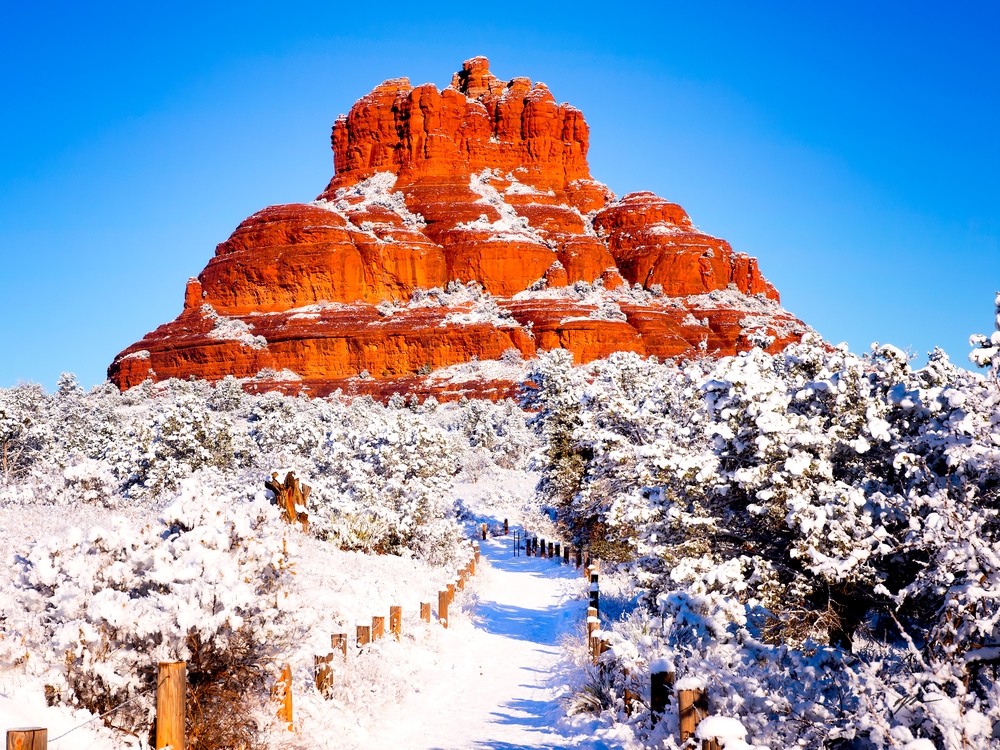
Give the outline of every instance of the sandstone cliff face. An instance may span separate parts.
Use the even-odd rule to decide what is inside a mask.
[[[278,387],[321,395],[339,388],[385,396],[398,391],[451,396],[474,394],[496,397],[510,394],[513,383],[485,374],[456,389],[430,371],[516,354],[529,359],[539,350],[564,347],[583,363],[622,349],[662,357],[725,355],[760,344],[774,349],[798,338],[806,327],[780,308],[777,290],[760,274],[756,259],[734,252],[728,243],[696,230],[682,208],[645,191],[618,198],[590,176],[587,158],[589,131],[581,112],[555,100],[545,85],[517,77],[506,83],[492,76],[486,58],[473,58],[442,92],[430,84],[413,87],[406,78],[384,81],[335,122],[332,137],[336,174],[313,203],[271,206],[244,220],[187,288],[183,314],[117,355],[108,376],[123,389],[146,380],[195,376],[215,380],[228,374],[247,379],[246,388]]]

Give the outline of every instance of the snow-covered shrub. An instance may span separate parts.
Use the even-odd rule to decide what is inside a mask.
[[[458,426],[473,449],[481,449],[499,466],[510,469],[522,467],[534,445],[533,437],[527,427],[524,413],[511,399],[499,403],[483,400],[463,400],[460,404]]]
[[[0,479],[5,485],[11,483],[27,472],[51,438],[47,416],[49,399],[39,386],[32,384],[20,384],[12,389],[0,389]]]
[[[395,554],[415,554],[434,560],[446,560],[454,543],[460,536],[452,505],[446,498],[457,463],[444,431],[428,423],[423,416],[408,409],[388,409],[366,397],[347,404],[331,401],[326,408],[336,411],[337,419],[329,422],[323,445],[315,452],[311,482],[313,489],[308,499],[310,522],[316,533],[344,548]]]
[[[135,529],[119,519],[107,528],[75,529],[66,536],[38,541],[16,558],[13,571],[22,610],[17,622],[5,624],[39,639],[30,645],[49,667],[50,700],[81,706],[100,714],[128,700],[133,701],[107,719],[113,725],[131,732],[144,731],[152,717],[157,661],[187,660],[194,707],[188,713],[196,746],[225,747],[197,739],[227,727],[239,737],[252,737],[253,704],[263,680],[263,660],[281,645],[282,589],[289,573],[288,546],[277,510],[261,498],[244,504],[216,494],[201,476],[185,480],[178,498],[166,508],[158,525]]]
[[[927,366],[915,371],[899,349],[878,345],[862,357],[811,336],[773,356],[758,349],[733,357],[681,366],[617,354],[582,371],[572,368],[568,355],[555,352],[540,357],[531,376],[545,453],[539,490],[559,509],[561,522],[580,539],[618,552],[645,596],[648,617],[660,622],[655,648],[700,673],[717,673],[719,708],[740,716],[754,737],[772,738],[777,746],[819,747],[827,739],[862,735],[879,747],[929,736],[941,747],[985,746],[1000,715],[1000,689],[992,650],[1000,641],[1000,522],[1000,407],[996,382],[953,366],[939,349],[931,354]],[[822,670],[823,681],[802,683],[804,671]],[[758,706],[749,696],[785,695]]]
[[[131,496],[156,495],[174,490],[181,481],[203,467],[228,468],[248,465],[252,459],[253,445],[242,432],[237,430],[227,414],[208,410],[204,397],[182,391],[172,398],[150,399],[144,411],[126,424],[118,441],[108,447],[108,459],[122,483],[123,489]]]

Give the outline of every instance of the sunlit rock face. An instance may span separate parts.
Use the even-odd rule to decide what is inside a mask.
[[[681,207],[646,191],[618,198],[590,175],[587,159],[590,132],[581,111],[556,101],[546,86],[522,77],[503,82],[491,74],[485,57],[468,60],[443,92],[430,83],[414,87],[404,78],[388,80],[360,99],[332,128],[335,176],[313,203],[269,206],[243,221],[186,289],[183,312],[116,356],[108,375],[123,390],[150,379],[239,377],[248,390],[278,389],[321,396],[337,389],[386,397],[396,392],[452,398],[464,395],[497,398],[513,394],[520,365],[541,350],[563,347],[582,363],[624,350],[662,357],[722,356],[758,345],[773,350],[799,338],[806,327],[780,307],[778,291],[760,274],[756,259],[734,252],[728,243],[697,230]]]

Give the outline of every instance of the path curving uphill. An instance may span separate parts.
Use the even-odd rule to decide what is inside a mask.
[[[585,616],[584,581],[578,569],[535,557],[513,557],[511,537],[498,537],[481,542],[483,565],[470,587],[474,603],[470,619],[455,620],[448,632],[449,643],[435,663],[427,666],[420,680],[421,690],[408,696],[384,725],[372,732],[373,746],[436,750],[466,749],[517,750],[556,748],[617,748],[593,737],[591,725],[572,727],[559,719],[566,714],[562,702],[566,690],[557,676],[563,654],[558,641],[565,634],[576,633]]]

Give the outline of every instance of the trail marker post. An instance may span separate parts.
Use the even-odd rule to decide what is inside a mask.
[[[651,665],[650,678],[650,707],[651,725],[654,726],[666,711],[666,707],[675,681],[675,672],[671,670],[666,660],[658,660]]]
[[[344,660],[346,663],[348,639],[346,633],[331,634],[331,648],[335,651],[340,650]]]
[[[448,628],[448,617],[449,595],[448,590],[441,590],[438,594],[438,618],[444,628]]]
[[[281,720],[287,723],[287,730],[293,731],[293,710],[292,687],[292,674],[290,665],[286,664],[282,669],[281,674],[275,687],[275,694],[279,701],[279,708],[276,716]],[[158,741],[158,747],[161,747]],[[179,746],[183,748],[183,744]]]
[[[158,675],[156,696],[156,749],[170,746],[178,750],[183,750],[185,746],[186,696],[186,662],[159,662],[158,667]]]
[[[587,646],[592,648],[592,640],[594,632],[600,628],[600,621],[598,615],[598,610],[593,607],[589,607],[587,611]]]
[[[331,664],[335,654],[332,652],[324,656],[314,655],[314,679],[317,690],[325,697],[327,697],[333,685],[333,674]]]
[[[371,626],[367,625],[357,625],[357,632],[356,637],[357,645],[359,649],[371,642]]]
[[[47,734],[47,728],[32,727],[9,729],[6,734],[6,746],[7,750],[47,750],[48,745]]]
[[[681,745],[689,739],[695,736],[698,724],[708,715],[708,695],[706,690],[702,688],[678,690],[679,733]]]
[[[402,611],[401,606],[393,605],[390,608],[389,628],[398,642],[401,637],[401,631]]]

